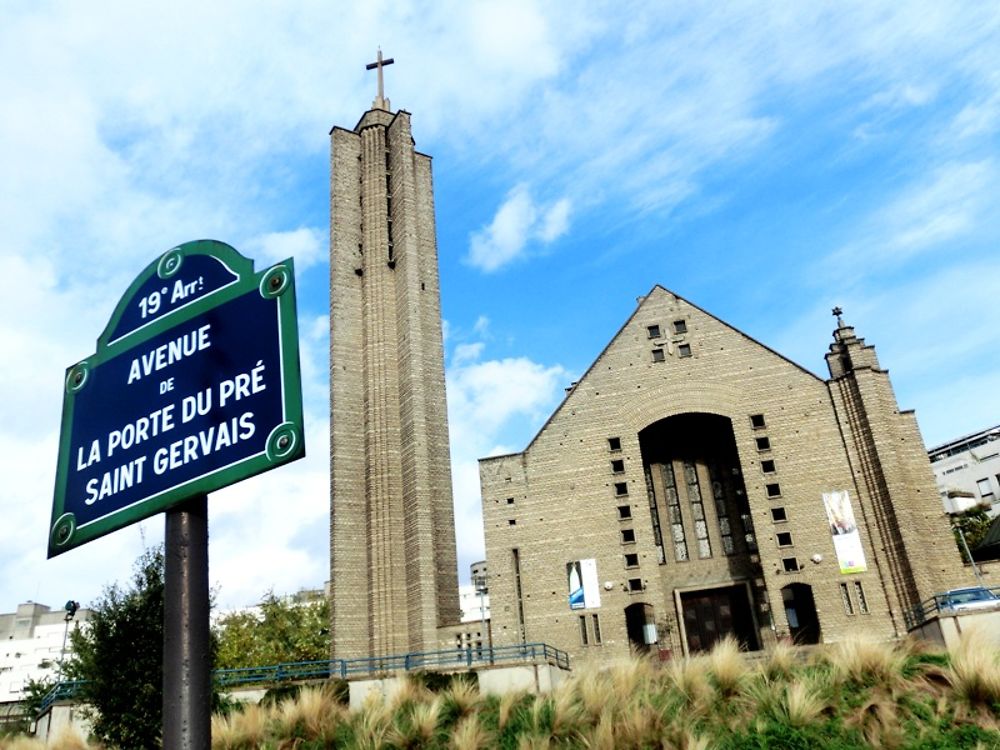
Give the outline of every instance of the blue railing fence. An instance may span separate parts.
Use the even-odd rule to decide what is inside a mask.
[[[223,688],[259,684],[269,684],[290,681],[336,678],[347,679],[421,670],[444,671],[513,664],[548,664],[568,671],[570,667],[569,656],[566,652],[543,643],[525,643],[516,645],[439,650],[378,657],[292,662],[265,666],[215,670],[213,677],[216,685]],[[42,713],[56,701],[74,699],[83,683],[79,681],[65,681],[57,684],[43,699],[41,709]]]

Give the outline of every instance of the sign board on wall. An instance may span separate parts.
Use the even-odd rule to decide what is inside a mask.
[[[567,578],[569,593],[568,597],[570,609],[587,609],[600,607],[600,594],[595,559],[591,558],[567,563]]]
[[[151,516],[196,495],[207,493],[304,456],[304,445],[293,261],[289,259],[255,274],[252,262],[221,241],[201,240],[174,248],[149,265],[136,279],[119,302],[92,355],[66,370],[62,423],[48,555],[52,557],[119,528]]]

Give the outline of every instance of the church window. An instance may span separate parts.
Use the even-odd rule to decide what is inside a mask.
[[[782,560],[783,570],[786,572],[795,572],[799,570],[799,564],[797,558],[790,557],[788,558],[783,558]]]
[[[628,495],[628,491],[627,482],[619,482],[614,484],[614,488],[616,496],[623,496]]]
[[[622,473],[625,471],[624,460],[620,459],[616,459],[611,461],[611,465],[613,473]]]
[[[623,529],[620,531],[621,543],[626,544],[635,543],[636,539],[634,529]]]
[[[841,581],[840,585],[841,595],[844,608],[845,614],[850,615],[854,615],[854,608],[851,599],[847,583]]]
[[[660,464],[663,483],[665,487],[667,509],[671,532],[671,536],[674,546],[674,555],[676,561],[685,561],[689,560],[689,555],[682,518],[678,492],[677,493],[675,474],[671,462]]]
[[[766,485],[766,492],[768,497],[771,498],[780,497],[781,495],[780,485],[777,483],[771,483]]]
[[[639,557],[637,553],[626,553],[624,557],[625,561],[625,568],[634,568],[639,566]]]
[[[718,466],[713,463],[710,467],[710,476],[717,517],[724,555],[731,555],[735,552],[732,529],[726,499],[725,487],[723,483],[723,475]]]
[[[644,465],[644,474],[651,517],[651,525],[654,543],[657,549],[658,559],[658,564],[664,564],[666,560],[659,514],[658,504],[649,465]]]
[[[665,362],[665,357],[664,350],[661,348],[657,348],[652,350],[652,362]]]
[[[673,324],[674,334],[682,334],[687,332],[687,328],[686,321],[682,319],[674,320]]]
[[[776,535],[777,545],[779,547],[788,547],[793,545],[791,532],[781,532]]]
[[[756,446],[758,451],[763,451],[770,450],[771,446],[768,437],[759,437],[755,439]]]
[[[661,337],[661,333],[659,325],[651,325],[647,327],[648,338],[653,339]]]
[[[863,587],[862,583],[859,581],[854,581],[855,592],[858,602],[859,611],[863,614],[869,614],[869,609]]]
[[[766,426],[764,416],[761,414],[755,414],[750,417],[752,427],[755,429],[761,429]]]
[[[628,581],[628,591],[633,592],[642,591],[643,589],[642,578],[629,578]]]
[[[595,645],[601,645],[602,639],[600,624],[599,619],[599,614],[594,613],[591,615],[592,619],[594,640]]]
[[[588,635],[587,620],[586,615],[579,615],[579,621],[581,644],[585,646],[589,644]]]
[[[609,451],[621,451],[621,439],[618,437],[609,437],[608,439]]]
[[[775,473],[776,469],[774,460],[765,460],[761,462],[761,469],[763,473]]]
[[[624,520],[632,518],[631,507],[628,505],[621,505],[617,507],[618,517],[620,520]]]
[[[695,523],[695,534],[697,541],[699,558],[705,559],[712,556],[711,546],[708,534],[703,502],[696,465],[690,461],[684,461],[684,468],[688,497]]]
[[[771,511],[772,521],[776,523],[781,522],[787,521],[787,513],[785,507],[778,507],[776,508],[772,508]]]
[[[526,642],[527,638],[523,605],[523,593],[521,575],[520,557],[518,548],[512,548],[512,559],[514,575],[515,592],[517,607],[519,627],[519,632],[522,642]]]
[[[678,345],[677,349],[679,357],[684,358],[691,357],[692,353],[690,344],[683,343]]]

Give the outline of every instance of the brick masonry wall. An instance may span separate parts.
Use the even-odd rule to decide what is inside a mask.
[[[789,630],[780,589],[791,582],[811,585],[824,640],[836,640],[855,628],[887,639],[896,633],[873,545],[878,535],[864,523],[858,486],[828,384],[716,318],[658,286],[644,300],[523,453],[480,461],[494,637],[495,643],[542,640],[568,650],[578,659],[610,659],[629,653],[624,611],[633,602],[652,604],[655,621],[675,650],[682,646],[676,592],[731,584],[745,579],[771,603],[754,611],[761,641],[765,645]],[[698,411],[730,419],[759,547],[758,572],[749,576],[750,555],[674,562],[665,528],[666,564],[658,564],[638,433],[660,419]],[[848,490],[858,518],[868,571],[848,576],[840,573],[821,496],[833,490]],[[585,611],[570,611],[567,600],[566,563],[586,558],[596,558],[602,607]],[[599,615],[602,644],[581,645],[579,614]],[[706,511],[713,550],[720,550],[718,523],[708,501]],[[894,502],[904,502],[910,491],[897,481],[890,493]],[[783,558],[797,558],[801,570],[785,573]],[[639,568],[626,570],[624,555],[638,553]],[[793,546],[778,548],[777,533],[791,533]],[[616,510],[626,500],[633,518],[622,522]],[[788,521],[774,523],[770,510],[784,507]],[[635,543],[623,544],[620,532],[626,526],[634,531]],[[627,580],[641,577],[643,590],[629,592]],[[624,460],[624,475],[613,474],[611,459]],[[762,413],[766,426],[755,430],[749,417]],[[764,476],[761,461],[773,460],[776,472]],[[615,483],[626,481],[627,498],[615,495]],[[517,596],[514,548],[520,570],[521,597]],[[769,498],[766,485],[777,482],[781,494]],[[613,454],[607,441],[619,437],[622,450]],[[846,584],[853,614],[846,612],[842,583]],[[757,437],[768,437],[770,449],[758,451]],[[673,334],[673,323],[683,319],[686,333]],[[860,612],[857,583],[864,595],[867,613]],[[648,326],[659,325],[661,336],[650,338]],[[654,361],[653,349],[663,351],[663,361]],[[686,520],[689,544],[695,537]]]

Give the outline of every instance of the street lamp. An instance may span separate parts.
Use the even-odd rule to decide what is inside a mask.
[[[73,600],[68,600],[64,607],[65,612],[64,619],[65,624],[64,631],[64,636],[60,655],[58,676],[61,681],[67,640],[69,623],[74,619],[76,613],[80,607],[79,603]]]

